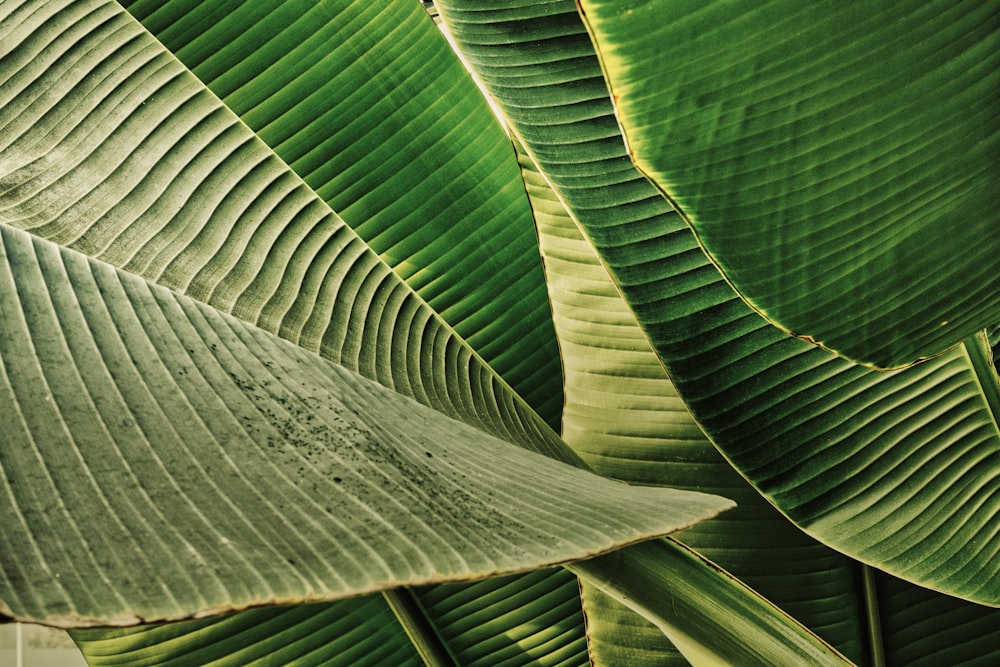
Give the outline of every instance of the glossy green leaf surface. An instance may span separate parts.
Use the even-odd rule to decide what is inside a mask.
[[[322,665],[378,665],[386,667],[421,667],[423,663],[379,595],[359,599],[285,607],[270,607],[217,617],[135,628],[97,629],[78,629],[70,631],[90,665],[97,667],[158,665],[178,667],[189,665],[211,665],[238,667],[269,664]]]
[[[476,190],[488,200],[491,192],[509,180],[509,169],[497,169],[495,181],[484,171],[468,166],[491,141],[462,141],[466,137],[489,133],[476,119],[479,108],[448,87],[452,76],[424,75],[420,72],[448,72],[440,53],[424,47],[431,33],[413,16],[412,5],[388,8],[389,4],[334,2],[224,5],[220,3],[173,4],[136,2],[129,5],[169,42],[177,47],[186,63],[192,52],[200,73],[207,71],[197,63],[211,61],[206,78],[214,86],[221,80],[228,101],[242,101],[262,94],[239,112],[282,159],[300,164],[337,164],[326,173],[341,172],[330,188],[312,172],[302,174],[329,204],[342,188],[347,192],[339,205],[378,220],[369,224],[345,213],[348,224],[356,228],[367,244],[356,243],[336,215],[322,216],[312,228],[346,235],[343,245],[321,243],[296,255],[294,271],[282,273],[281,261],[266,268],[293,292],[302,285],[295,276],[321,276],[322,286],[314,289],[316,308],[310,308],[307,298],[284,311],[293,320],[310,320],[311,335],[301,337],[299,329],[279,318],[259,318],[255,321],[309,349],[317,350],[397,390],[504,438],[566,460],[577,460],[507,387],[508,382],[528,397],[527,404],[542,411],[550,425],[559,399],[549,390],[559,383],[549,371],[552,355],[542,351],[551,335],[533,326],[522,304],[537,304],[538,280],[518,272],[528,256],[513,247],[534,249],[533,243],[512,241],[525,230],[523,216],[513,211],[498,225],[491,205],[474,204]],[[109,664],[121,660],[127,663],[144,659],[201,664],[213,657],[224,659],[232,652],[234,664],[290,662],[301,664],[409,664],[416,659],[408,638],[378,594],[299,608],[254,609],[227,616],[216,625],[216,619],[128,631],[88,630],[76,635],[92,648],[91,657]],[[422,587],[406,595],[416,601],[416,613],[431,625],[429,634],[442,640],[457,664],[581,665],[587,663],[576,580],[564,570],[545,570],[469,583]],[[878,586],[888,663],[991,664],[995,661],[995,612],[894,582]],[[663,482],[664,462],[636,454],[631,446],[649,440],[647,427],[658,428],[657,413],[679,414],[682,408],[657,383],[646,383],[652,367],[640,362],[629,367],[637,375],[625,391],[627,406],[616,403],[600,417],[603,406],[585,405],[590,398],[604,404],[616,390],[605,376],[614,372],[591,359],[573,361],[576,376],[593,376],[583,383],[573,382],[570,418],[579,433],[589,425],[587,458],[615,475]],[[742,632],[762,621],[775,620],[768,606],[762,616],[747,612],[747,599],[739,599],[727,605],[729,612],[719,620],[716,606],[684,607],[697,600],[682,600],[681,609],[689,610],[678,618],[674,595],[679,593],[717,602],[728,598],[717,590],[708,597],[703,593],[719,583],[705,585],[706,563],[699,563],[691,577],[643,544],[626,559],[628,567],[610,566],[602,573],[590,569],[589,576],[614,580],[619,589],[608,591],[620,599],[653,601],[638,608],[661,624],[667,632],[678,633],[689,654],[717,661],[714,645],[737,628]],[[187,176],[172,181],[160,172],[148,181],[162,195],[145,195],[159,207],[143,217],[135,232],[170,209],[166,188],[184,194],[175,203],[194,191],[187,206],[189,213],[203,207],[217,221],[201,226],[195,215],[179,214],[164,229],[163,236],[178,235],[179,241],[165,252],[169,255],[192,241],[189,232],[200,239],[207,228],[226,218],[219,208],[230,207],[243,190],[216,188],[225,178],[198,180],[209,173],[234,171],[240,160],[219,160],[213,169],[208,162],[182,159],[175,163]],[[19,144],[17,150],[75,128],[73,124],[59,126],[60,112],[50,115],[59,86],[50,86],[53,77],[35,76],[51,68],[44,64],[25,76],[6,58],[0,72],[17,72],[23,79],[12,86],[7,78],[0,86],[0,97],[14,95],[5,118],[19,118],[16,132],[37,123],[45,127]],[[69,141],[59,141],[50,163],[33,161],[40,153],[0,152],[0,161],[13,155],[15,172],[0,171],[16,186],[29,182],[32,168],[42,172],[71,152],[65,148],[89,133],[91,144],[105,147],[109,166],[124,155],[137,155],[126,167],[103,172],[126,182],[125,172],[134,167],[140,175],[152,171],[173,153],[146,150],[178,134],[168,134],[127,147],[107,148],[111,143],[92,124],[83,129],[76,126]],[[561,66],[563,47],[575,60],[583,53],[573,31],[548,18],[548,32],[535,42],[553,68],[529,67],[511,53],[490,54],[495,62],[516,62],[522,73],[554,84],[565,83]],[[605,162],[588,173],[586,167],[575,173],[609,188],[593,187],[588,196],[574,199],[575,210],[594,209],[589,222],[594,223],[609,200],[626,209],[644,197],[640,189],[631,189],[624,199],[614,198],[615,169]],[[596,135],[580,132],[576,146],[544,137],[534,145],[535,152],[550,150],[555,162],[583,164],[601,150],[601,141],[618,141],[613,122]],[[633,244],[626,234],[609,233],[602,251],[616,245],[622,246],[615,276],[623,265],[632,269],[633,282],[641,281],[642,263],[658,239],[649,226],[645,244]],[[588,102],[585,82],[573,78],[571,86],[553,87],[551,103],[565,108],[575,121],[605,115]],[[97,13],[85,28],[75,24],[64,41],[73,45],[53,60],[101,59],[92,46],[108,42],[105,37],[86,39],[89,27],[106,26],[108,15]],[[41,8],[48,3],[22,2],[5,6],[30,29],[45,33],[42,43],[62,30]],[[750,563],[743,558],[752,551],[766,551],[760,544],[745,552],[723,546],[712,526],[730,523],[724,520],[703,524],[705,531],[688,532],[689,539],[701,532],[705,538],[699,548],[718,551],[713,558]],[[16,188],[12,200],[14,227],[30,226],[33,211],[46,211],[45,195]],[[114,134],[148,133],[147,116],[133,115],[130,124],[115,125],[115,110],[127,111],[119,96],[95,113]],[[596,309],[592,316],[600,321],[607,346],[592,358],[614,360],[609,350],[636,343],[628,336],[611,336],[619,327],[607,309]],[[89,226],[75,205],[69,204],[71,224],[60,229],[56,215],[34,219],[41,225],[32,230],[42,239],[47,229],[71,235]],[[703,486],[705,476],[723,483],[723,463],[681,459],[696,488]],[[793,615],[805,619],[822,615],[823,590],[802,588],[804,597]],[[234,269],[249,256],[245,225],[242,233],[232,232],[235,243],[221,242],[216,252],[232,256]],[[81,194],[104,181],[85,179],[93,161],[83,167],[52,170],[53,182],[81,180]],[[280,237],[303,219],[276,216],[274,225],[249,226],[252,238],[270,234]],[[269,218],[280,206],[267,203],[279,200],[294,209],[309,198],[270,199],[253,195],[247,207]],[[315,150],[315,162],[285,149],[294,143],[301,148],[332,134],[350,140],[331,139],[334,151]],[[795,624],[779,624],[778,649],[796,645],[803,633]],[[194,268],[212,252],[204,249],[219,240],[217,225],[210,244],[199,242],[202,249],[184,256]],[[216,298],[210,290],[192,293],[198,300],[212,302],[222,313],[233,312],[232,304]],[[103,219],[95,225],[97,237],[111,229],[114,243],[140,253],[142,244],[128,246]],[[456,208],[440,207],[444,191],[461,195],[460,214],[449,220]],[[820,622],[823,636],[844,629],[839,613]],[[336,78],[341,85],[365,76],[372,81],[361,90],[351,90],[349,85],[325,86],[327,79]],[[146,206],[142,197],[108,210],[111,219],[125,210]],[[49,91],[40,100],[18,90],[25,81]],[[647,642],[621,641],[621,628],[612,628],[620,648],[641,650]],[[640,616],[604,594],[623,613],[619,621],[626,626]],[[984,355],[972,360],[971,367],[989,371],[989,378],[995,378],[995,369]],[[546,118],[540,96],[526,101],[535,119]],[[445,123],[434,123],[434,118],[447,114],[449,103],[462,110],[471,120],[450,115]],[[110,64],[88,71],[91,83],[120,67]],[[770,578],[775,592],[800,573],[782,572],[781,576]],[[366,95],[367,105],[342,105],[342,95]],[[257,286],[273,284],[264,281],[251,283],[240,294],[244,307]],[[503,20],[516,18],[518,7],[507,5],[496,8]],[[409,291],[379,260],[387,261],[419,294]],[[462,281],[471,268],[489,266],[459,288],[449,286]],[[227,149],[206,144],[193,150],[219,156]],[[651,645],[664,634],[658,627],[645,623]],[[823,569],[827,563],[814,563],[803,553],[794,564]],[[582,358],[593,342],[583,337],[574,341]],[[365,120],[353,124],[354,133],[338,130],[340,122],[352,125],[351,114]],[[746,545],[761,537],[759,530],[751,530],[740,538]],[[474,133],[449,135],[449,126],[476,128]],[[391,98],[396,104],[380,104],[381,113],[367,114],[368,107],[378,105],[382,98]],[[111,78],[99,95],[118,89],[120,79]],[[326,51],[344,53],[341,44],[351,42],[350,55],[342,59]],[[212,190],[226,205],[221,207],[201,194]],[[319,256],[330,260],[327,272],[315,267]],[[192,132],[218,129],[210,123],[198,123]],[[506,307],[502,312],[488,305],[501,296]],[[87,203],[110,201],[107,189]],[[474,342],[470,347],[451,332],[452,327]],[[463,156],[456,148],[465,142],[476,146]],[[308,236],[294,236],[283,248],[294,247]],[[781,662],[786,654],[768,654],[767,663]],[[59,51],[34,50],[43,61]],[[356,76],[344,76],[342,71],[351,67],[352,58],[362,61],[351,69]],[[443,259],[436,256],[437,249],[447,255],[453,245],[462,249]],[[535,10],[539,15],[561,7],[558,3]],[[988,394],[983,374],[976,372],[983,395]],[[628,449],[614,444],[621,435],[630,441]],[[398,79],[384,73],[397,67],[396,72],[408,72]],[[18,27],[3,35],[23,38]],[[499,369],[506,383],[491,372],[489,364]],[[422,302],[426,299],[439,309],[440,316]],[[834,590],[832,600],[844,600],[840,589]],[[366,160],[366,149],[383,160]],[[63,80],[72,85],[77,74],[69,73]],[[586,78],[592,70],[587,63],[580,69]],[[745,663],[753,653],[742,652],[738,658]],[[495,27],[482,24],[478,29],[495,33]],[[701,637],[692,642],[685,637],[693,631]],[[736,642],[741,651],[755,641]],[[592,658],[602,660],[592,641]],[[640,576],[627,576],[630,570],[646,571]],[[734,585],[739,597],[745,597],[746,590]],[[421,105],[405,102],[420,95]],[[0,40],[0,53],[12,42]],[[595,303],[584,300],[576,304],[587,308]],[[490,184],[479,189],[474,183],[488,180]],[[36,105],[34,117],[23,108]],[[12,22],[0,22],[0,31],[11,26]],[[684,588],[691,581],[701,581],[702,585]],[[154,95],[144,101],[147,106],[157,101]],[[503,273],[503,278],[492,281],[492,273]],[[537,255],[527,263],[537,269]],[[133,89],[139,97],[150,89]],[[480,226],[488,229],[488,234],[476,234]],[[90,8],[114,6],[95,2]],[[437,246],[436,250],[423,252],[423,246]],[[156,273],[144,277],[156,284]],[[88,10],[79,13],[80,18],[95,13]],[[502,328],[493,325],[495,319],[504,321]],[[407,195],[410,190],[421,192],[419,197]],[[605,295],[598,289],[588,298]],[[350,155],[348,160],[337,162],[340,155]],[[352,159],[364,167],[352,169]],[[376,254],[366,251],[365,245],[378,250]],[[266,64],[275,55],[275,68]],[[331,99],[337,111],[329,114]],[[217,30],[216,22],[230,25]],[[424,176],[433,186],[424,188]],[[396,195],[404,205],[394,206]],[[369,34],[375,39],[363,46]],[[242,225],[253,218],[240,217]],[[237,84],[227,91],[226,82]],[[396,161],[395,154],[409,156]],[[430,149],[409,151],[414,146]],[[589,624],[593,640],[595,625]],[[393,169],[378,169],[384,163]],[[584,293],[590,287],[582,280]],[[244,173],[239,179],[253,180]],[[447,271],[452,264],[460,270]],[[266,241],[253,247],[267,247]]]
[[[859,587],[859,564],[805,536],[743,480],[713,447],[695,423],[599,258],[532,164],[523,158],[525,178],[534,207],[566,379],[563,437],[597,473],[634,483],[714,492],[737,501],[737,509],[680,533],[675,537],[705,555],[799,620],[857,663],[865,662],[864,606]],[[660,631],[584,581],[582,588],[592,658],[596,665],[686,663]]]
[[[1000,239],[997,235],[1000,165],[1000,4],[993,2],[910,1],[868,5],[772,0],[762,3],[583,0],[581,4],[612,90],[632,156],[678,208],[716,264],[748,302],[783,329],[808,338],[851,359],[882,367],[897,367],[944,351],[1000,317]]]
[[[858,559],[925,586],[991,605],[1000,605],[1000,538],[995,519],[1000,510],[1000,444],[995,403],[984,389],[983,366],[972,359],[976,350],[964,347],[908,370],[886,373],[860,367],[781,332],[746,306],[703,254],[689,228],[659,193],[633,166],[625,150],[598,60],[574,4],[524,1],[494,10],[451,0],[440,4],[442,14],[470,63],[502,107],[531,154],[599,252],[697,421],[731,462],[785,514],[814,537]]]
[[[705,567],[707,561],[674,540],[654,540],[630,549],[567,566],[611,597],[653,621],[694,665],[850,665],[849,661],[787,616],[781,614],[768,602],[727,573],[715,567]],[[668,597],[658,593],[666,586],[673,592]]]
[[[589,664],[585,631],[577,578],[565,569],[547,569],[510,577],[496,577],[466,584],[450,584],[416,588],[415,594],[459,665],[471,667],[490,667],[494,665],[523,666],[582,667]]]
[[[511,147],[484,100],[428,16],[415,0],[352,2],[341,0],[256,0],[251,3],[205,2],[201,0],[141,0],[122,3],[364,239],[366,243],[461,335],[555,428],[558,424],[561,396],[560,368],[531,217]]]
[[[292,167],[411,286],[552,426],[557,426],[562,403],[560,367],[530,214],[510,144],[444,40],[414,1],[389,2],[255,2],[234,6],[209,2],[132,2],[122,3]],[[476,661],[484,642],[491,646],[484,659],[497,652],[526,650],[536,664],[545,664],[543,647],[551,648],[558,664],[567,649],[547,642],[528,651],[523,629],[490,623],[479,613],[481,629],[452,633],[449,620],[439,629],[462,662]],[[552,615],[546,608],[528,605],[524,593],[512,596],[521,601],[500,614],[505,618],[518,617],[525,628],[537,625],[531,614]],[[568,640],[568,648],[583,643],[582,618],[576,601],[577,638]],[[480,602],[496,612],[506,600],[486,595]],[[557,572],[556,577],[576,595],[575,577]],[[438,626],[437,614],[447,614],[447,605],[430,610],[430,622]],[[447,586],[446,600],[458,597],[462,585]],[[517,586],[515,577],[503,587],[508,593]]]

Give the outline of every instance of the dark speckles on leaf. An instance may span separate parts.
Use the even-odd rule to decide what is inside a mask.
[[[240,377],[233,373],[229,373],[230,378],[231,378],[236,386],[241,390],[245,392],[253,392],[256,388],[255,384],[248,380]]]

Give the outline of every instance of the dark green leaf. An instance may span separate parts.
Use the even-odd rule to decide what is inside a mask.
[[[762,3],[582,0],[633,158],[677,206],[719,268],[752,306],[781,327],[869,365],[894,368],[941,353],[1000,318],[1000,235],[995,233],[1000,209],[1000,114],[1000,3],[913,0],[871,4],[771,0]]]

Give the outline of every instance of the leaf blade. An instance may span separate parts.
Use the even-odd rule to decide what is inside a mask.
[[[600,253],[699,424],[729,460],[796,523],[818,540],[897,576],[983,604],[1000,604],[995,565],[1000,543],[990,523],[1000,507],[995,494],[999,433],[977,376],[960,349],[909,369],[885,373],[860,367],[781,332],[747,307],[703,254],[689,229],[653,186],[632,166],[619,135],[612,105],[596,56],[573,5],[523,2],[492,25],[493,15],[450,0],[440,3],[440,11],[482,79],[500,103],[531,154]],[[918,503],[906,505],[904,488],[923,489]],[[535,78],[535,69],[548,69],[547,79]],[[908,521],[917,522],[908,531],[897,530]],[[972,541],[986,535],[985,548]]]
[[[18,518],[17,529],[5,535],[4,599],[14,617],[57,625],[124,624],[284,602],[332,599],[401,585],[465,579],[532,568],[548,557],[555,563],[589,551],[570,552],[588,534],[606,548],[643,539],[661,518],[630,534],[605,518],[660,514],[674,494],[681,525],[729,506],[721,499],[619,485],[486,436],[459,421],[440,421],[440,414],[284,341],[140,279],[4,227],[3,306],[4,394],[18,410],[10,431],[19,446],[3,451],[5,514]],[[578,511],[592,515],[563,538],[551,538]],[[66,420],[94,410],[98,413],[72,430]],[[92,590],[94,577],[116,583],[102,594]],[[35,552],[42,558],[38,566],[12,566]],[[587,488],[605,499],[585,510]],[[564,475],[580,476],[577,488],[562,488]],[[531,486],[547,490],[527,503]],[[39,519],[54,501],[59,510]]]
[[[694,664],[852,664],[848,660],[792,619],[777,612],[776,608],[716,566],[704,567],[707,561],[675,541],[657,540],[596,559],[573,564],[568,566],[606,593],[654,622],[684,653]],[[734,614],[724,619],[711,612],[722,599],[722,605]],[[657,593],[665,588],[676,591],[678,595],[665,598]],[[717,641],[721,633],[735,641]],[[706,590],[713,591],[711,596],[703,595]]]
[[[34,16],[10,15],[18,39],[4,43],[13,78],[0,112],[3,133],[0,220],[191,296],[321,354],[453,416],[462,415],[488,430],[512,428],[557,457],[576,459],[539,419],[453,330],[215,98],[115,4],[96,0],[67,3],[42,3]],[[89,58],[73,59],[77,47],[87,51]]]
[[[554,427],[561,404],[558,357],[531,218],[509,142],[484,101],[425,12],[416,3],[401,0],[360,3],[267,2],[229,7],[224,4],[172,0],[161,3],[124,3],[161,40],[366,241],[368,245],[498,371]]]
[[[698,428],[600,259],[526,156],[521,161],[536,213],[557,333],[563,354],[566,382],[563,437],[597,473],[625,481],[718,493],[737,501],[737,508],[723,516],[678,533],[675,538],[725,569],[858,663],[864,655],[862,604],[857,592],[860,565],[807,537],[771,506],[733,470]],[[584,580],[581,585],[592,657],[596,664],[656,664],[681,658],[662,634]]]
[[[715,262],[750,305],[781,327],[863,363],[890,369],[941,353],[995,320],[998,308],[995,260],[999,247],[984,236],[996,212],[997,128],[994,111],[997,80],[997,6],[912,3],[862,13],[855,7],[809,6],[778,2],[751,8],[714,4],[638,2],[625,6],[588,0],[582,3],[612,87],[631,150],[641,168],[670,196]]]
[[[985,402],[976,373],[958,350],[909,369],[885,373],[862,368],[781,332],[747,307],[706,259],[687,226],[628,160],[601,69],[574,5],[524,2],[495,14],[450,0],[440,3],[441,12],[481,78],[500,103],[531,154],[596,246],[696,419],[724,455],[791,519],[818,540],[897,576],[983,604],[1000,605],[995,564],[1000,547],[991,524],[1000,506],[995,490],[1000,472],[996,419]],[[919,505],[904,503],[906,489],[923,489]],[[881,541],[879,521],[901,529]],[[985,535],[988,543],[981,549],[975,541]]]

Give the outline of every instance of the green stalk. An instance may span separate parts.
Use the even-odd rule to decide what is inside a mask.
[[[976,335],[964,341],[962,345],[973,369],[993,418],[994,424],[1000,433],[1000,423],[997,418],[1000,414],[1000,378],[993,360],[988,333],[984,330]]]
[[[870,658],[872,667],[886,667],[880,612],[879,609],[875,575],[875,570],[867,565],[861,564],[863,595],[866,617],[866,625],[868,632]]]
[[[409,589],[399,588],[385,591],[382,594],[426,665],[430,667],[458,667],[457,662],[417,599]]]
[[[585,561],[567,564],[567,568],[615,599],[655,623],[694,665],[738,665],[742,667],[757,665],[847,665],[852,663],[814,634],[723,570],[673,539],[649,541]],[[719,614],[719,609],[727,609],[727,614]]]

